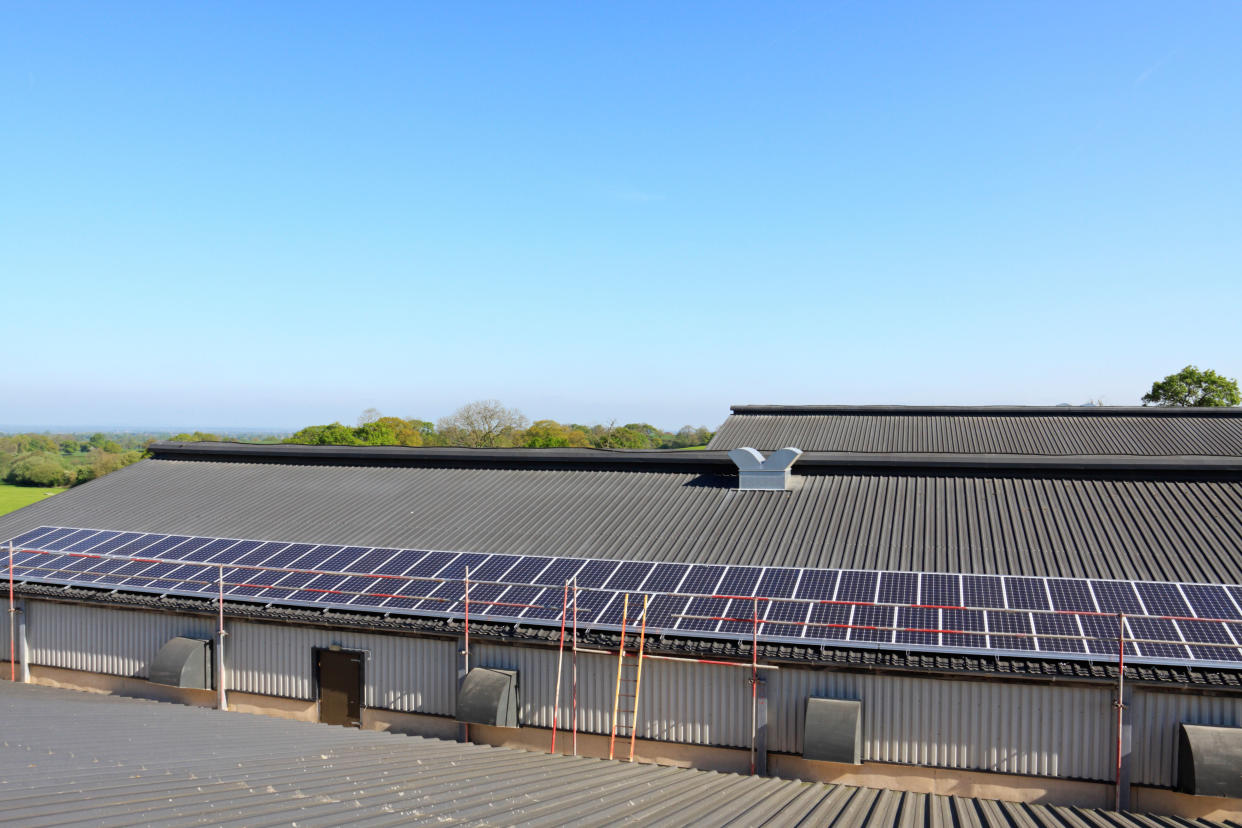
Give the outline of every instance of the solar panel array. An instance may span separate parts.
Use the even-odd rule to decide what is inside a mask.
[[[577,579],[579,627],[620,630],[623,594],[650,594],[647,633],[750,640],[758,619],[758,637],[765,641],[860,647],[1096,659],[1117,657],[1118,613],[1143,617],[1126,617],[1126,658],[1150,662],[1242,666],[1242,586],[984,575],[812,569],[621,561],[299,543],[42,526],[12,540],[20,550],[13,560],[16,579],[178,595],[215,596],[222,564],[225,595],[231,599],[458,618],[465,613],[463,577],[470,568],[471,617],[559,625],[565,581]],[[334,574],[250,569],[245,566],[329,570]],[[143,562],[94,557],[90,555],[141,557]],[[631,598],[631,623],[642,599]]]

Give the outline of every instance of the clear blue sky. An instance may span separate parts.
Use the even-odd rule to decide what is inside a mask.
[[[433,419],[472,399],[496,397],[536,418],[719,424],[731,403],[1081,403],[1135,404],[1152,381],[1189,363],[1242,375],[1242,4],[1234,2],[1074,2],[1058,3],[288,3],[7,3],[0,15],[0,273],[7,354],[0,368],[0,423],[290,427],[355,417],[363,408]]]

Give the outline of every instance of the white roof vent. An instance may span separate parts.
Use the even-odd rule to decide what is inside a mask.
[[[790,467],[802,453],[800,449],[792,447],[783,448],[773,453],[766,459],[755,448],[746,447],[730,450],[728,453],[739,469],[739,490],[757,490],[780,491],[790,489],[791,476]]]

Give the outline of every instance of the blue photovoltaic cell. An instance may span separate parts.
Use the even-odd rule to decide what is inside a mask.
[[[421,559],[406,574],[411,576],[424,577],[433,577],[451,560],[455,557],[455,553],[439,551],[429,552],[429,553]]]
[[[808,570],[803,571],[798,586],[795,597],[806,600],[832,600],[836,589],[839,571],[833,570]]]
[[[594,620],[610,601],[616,593],[594,590],[580,589],[578,595],[578,614],[580,627],[584,625],[594,623]],[[555,616],[559,619],[559,613]],[[526,614],[530,616],[530,611]]]
[[[642,609],[642,595],[637,594],[629,595],[628,606],[625,597],[626,593],[615,593],[615,597],[598,614],[595,619],[597,623],[616,626],[621,626],[623,610],[626,616],[626,630],[632,628],[637,629],[641,621]]]
[[[535,569],[540,563],[544,564],[543,568],[536,571],[537,577],[528,578],[514,578],[520,580],[529,580],[533,583],[554,586],[561,586],[567,581],[572,580],[576,574],[586,562],[580,559],[562,559],[526,558],[515,570],[515,576],[518,571],[524,572]]]
[[[428,596],[423,600],[416,606],[420,611],[447,612],[464,596],[464,582],[459,580],[452,580],[439,583],[428,583],[420,588],[416,588],[416,592]],[[395,594],[409,594],[398,590]],[[472,584],[471,592],[474,599],[474,588]]]
[[[1127,582],[1092,580],[1090,583],[1101,611],[1109,613],[1143,613],[1142,607],[1131,584]]]
[[[926,573],[921,576],[920,593],[919,603],[941,607],[962,605],[959,576],[939,573]]]
[[[752,596],[762,574],[762,570],[758,567],[742,566],[730,566],[717,588],[718,594],[733,596]]]
[[[469,595],[470,612],[472,616],[486,613],[500,597],[507,587],[495,584],[472,584]],[[464,613],[465,609],[464,591],[461,584],[445,584],[446,589],[440,597],[449,597],[456,596],[457,600],[441,607],[437,612]]]
[[[81,552],[87,551],[107,540],[116,537],[120,532],[104,531],[102,532],[95,532],[88,535],[70,545],[63,547],[64,551]]]
[[[564,588],[563,584],[555,587],[534,586],[530,589],[537,590],[529,600],[524,602],[536,605],[521,612],[521,617],[525,619],[548,620],[555,619],[559,621]],[[588,621],[594,621],[595,609],[588,613],[584,613],[581,596],[579,596],[579,626],[583,625]],[[567,624],[572,623],[572,603],[567,618]],[[570,594],[571,603],[573,594],[571,589]]]
[[[1048,596],[1042,579],[1026,577],[1005,577],[1004,582],[1009,609],[1050,610]]]
[[[579,588],[593,589],[602,587],[617,566],[617,562],[612,561],[590,560],[576,573]]]
[[[991,648],[995,649],[1016,650],[1034,650],[1034,643],[1029,636],[1033,631],[1031,626],[1029,614],[1009,613],[992,611],[986,613],[986,619],[990,635],[989,639]],[[1015,633],[1020,635],[1003,635],[1003,633]]]
[[[634,591],[640,588],[653,567],[653,564],[645,562],[626,562],[615,565],[615,569],[603,586],[609,589],[624,591]]]
[[[213,556],[208,562],[217,563],[233,563],[245,554],[261,545],[261,541],[247,540],[239,540],[229,545],[222,551]],[[148,548],[143,554],[147,554],[157,549],[160,545],[165,544],[179,536],[170,536],[158,544]]]
[[[689,569],[684,564],[661,563],[655,565],[641,586],[644,591],[651,592],[674,592]]]
[[[786,638],[801,638],[806,628],[801,622],[805,622],[809,610],[812,605],[800,602],[776,601],[770,601],[766,610],[765,621],[760,630],[762,636]],[[774,621],[799,622],[794,624],[779,624]]]
[[[983,632],[985,628],[982,611],[970,609],[945,609],[941,611],[943,627],[942,642],[943,646],[976,649],[985,649],[987,645],[985,636],[969,634],[975,632]]]
[[[874,602],[877,577],[878,573],[871,571],[842,571],[840,581],[835,600],[841,601],[862,602]]]
[[[794,588],[798,578],[798,569],[770,568],[765,570],[753,594],[760,596],[778,598],[788,598],[793,597]]]
[[[1156,615],[1186,617],[1192,614],[1189,607],[1174,584],[1142,582],[1136,582],[1135,586],[1146,608],[1148,614]]]
[[[467,567],[471,570],[470,575],[471,579],[476,580],[474,572],[484,561],[488,556],[476,553],[460,553],[440,570],[436,573],[437,577],[449,579],[465,579]]]
[[[37,539],[46,536],[50,537],[56,532],[65,530],[56,530],[49,527],[38,527],[15,537],[5,542],[5,546],[11,545],[18,547],[33,543]]]
[[[935,632],[924,632],[920,630],[936,629],[940,628],[939,616],[940,610],[936,609],[912,607],[899,607],[897,618],[897,625],[900,629],[896,632],[895,641],[899,644],[914,644],[928,646],[934,646],[938,645],[939,634]]]
[[[1235,605],[1224,588],[1216,585],[1204,585],[1186,584],[1183,589],[1196,616],[1202,618],[1233,619],[1242,618],[1242,614]]]
[[[116,550],[127,545],[139,538],[143,537],[143,533],[123,532],[118,534],[107,540],[92,548],[91,552],[94,554],[116,554]],[[203,539],[204,544],[207,541]]]
[[[1118,638],[1119,622],[1116,617],[1084,615],[1077,616],[1085,634],[1089,637],[1086,643],[1090,652],[1097,654],[1110,655],[1115,658],[1118,653]],[[1138,655],[1133,643],[1127,643],[1125,647],[1127,656]]]
[[[79,541],[92,536],[97,533],[93,530],[69,530],[66,534],[59,537],[41,542],[39,545],[41,549],[53,551],[63,551],[74,545]]]
[[[559,619],[564,599],[563,588],[561,595],[556,595],[554,590],[547,590],[553,594],[546,597],[552,599],[547,605],[534,606],[541,593],[546,590],[540,586],[509,586],[495,600],[496,604],[484,608],[483,613],[489,616],[499,616],[517,619],[530,609],[545,609],[553,611],[551,616]]]
[[[299,559],[314,548],[314,544],[298,543],[288,545],[264,563],[269,566],[284,567],[296,566]],[[177,557],[184,558],[179,549]]]
[[[686,597],[673,595],[660,595],[653,598],[648,608],[648,625],[656,628],[667,629],[674,627],[677,620],[673,615],[682,613],[689,601]]]
[[[691,565],[679,589],[684,593],[705,594],[715,594],[717,585],[726,567],[715,565]]]
[[[565,579],[556,580],[554,576],[550,578],[537,578],[541,572],[549,568],[550,562],[554,568],[558,563],[564,565],[581,565],[578,561],[569,561],[533,556],[524,556],[519,558],[517,562],[506,574],[505,580],[516,582],[545,585],[555,583],[559,585]]]
[[[1074,579],[1048,579],[1047,584],[1052,600],[1054,610],[1065,611],[1093,612],[1097,609],[1091,595],[1089,584],[1085,581]]]
[[[413,581],[404,581],[396,590],[391,590],[397,597],[389,598],[381,605],[386,609],[413,609],[425,598],[431,594],[439,586],[437,582],[418,580]]]
[[[1223,624],[1194,621],[1179,621],[1178,624],[1184,639],[1190,642],[1199,642],[1207,644],[1234,644]],[[1194,658],[1206,661],[1242,662],[1242,648],[1234,647],[1219,647],[1201,646],[1192,643],[1189,648]]]
[[[1242,607],[1242,587],[1229,585],[1227,589],[1237,606]]]
[[[918,595],[919,577],[916,573],[900,572],[885,572],[881,574],[879,586],[878,601],[882,603],[913,604],[918,603]]]
[[[197,561],[211,561],[218,555],[236,544],[237,540],[225,539],[215,539],[186,554],[182,559]],[[116,549],[116,554],[136,554],[127,548]],[[139,541],[135,541],[131,546],[140,545]]]
[[[855,607],[855,611],[852,619],[849,640],[853,641],[892,642],[893,633],[891,629],[862,629],[858,627],[879,627],[890,628],[894,626],[895,608],[860,605]]]
[[[394,555],[374,569],[375,573],[391,575],[403,575],[428,553],[416,550],[405,550],[387,549]],[[391,583],[392,590],[394,590],[401,581]]]
[[[809,639],[835,641],[847,641],[852,614],[856,607],[843,604],[813,604],[809,613],[807,630],[803,637]]]
[[[1171,620],[1152,618],[1126,618],[1134,637],[1149,640],[1137,642],[1139,649],[1143,656],[1161,658],[1186,659],[1190,656],[1186,647],[1180,644],[1154,643],[1150,640],[1161,642],[1179,641],[1183,639]]]
[[[472,563],[470,576],[472,580],[487,581],[504,580],[505,573],[515,565],[519,559],[518,556],[506,555],[492,555],[476,567]]]
[[[685,610],[685,614],[694,615],[717,617],[722,615],[728,603],[727,599],[707,598],[693,598]],[[714,620],[705,620],[689,618],[681,618],[676,626],[678,630],[714,631],[718,623]]]
[[[1061,638],[1052,636],[1069,636],[1075,639],[1082,639],[1075,615],[1032,614],[1039,650],[1050,652],[1084,653],[1083,641],[1069,638]]]
[[[238,566],[260,565],[267,564],[268,560],[274,557],[289,544],[274,542],[266,542],[245,553],[230,558],[229,562]],[[169,557],[176,557],[174,554]]]
[[[745,619],[737,621],[722,621],[718,629],[721,633],[739,634],[750,636],[755,627],[754,618],[762,619],[765,609],[763,604],[767,602],[743,599],[731,599],[723,614],[729,618]]]
[[[980,575],[964,575],[962,579],[963,593],[963,602],[965,606],[1004,609],[1005,605],[1001,580],[998,576]]]

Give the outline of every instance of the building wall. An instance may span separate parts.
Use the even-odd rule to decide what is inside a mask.
[[[1160,786],[1176,785],[1178,724],[1183,723],[1217,726],[1242,727],[1242,696],[1214,696],[1201,693],[1185,693],[1153,692],[1145,689],[1134,692],[1131,713],[1135,728],[1132,744],[1133,757],[1132,778],[1133,783]]]
[[[794,667],[762,672],[768,698],[768,750],[799,756],[807,697],[861,699],[864,761],[1110,782],[1112,778],[1115,740],[1111,687],[926,678]],[[313,649],[332,646],[365,651],[365,704],[366,708],[449,717],[455,713],[457,657],[455,640],[229,620],[226,655],[229,689],[259,696],[311,701],[315,698]],[[28,633],[33,664],[128,677],[143,677],[159,648],[172,636],[212,637],[214,618],[28,600]],[[751,735],[750,670],[723,666],[646,660],[638,715],[640,739],[715,747],[749,748]],[[1132,709],[1134,757],[1134,783],[1171,787],[1176,781],[1176,730],[1178,721],[1242,726],[1242,696],[1214,696],[1136,688]],[[521,725],[551,728],[557,669],[556,649],[474,642],[471,665],[518,670]],[[578,660],[578,729],[584,733],[608,734],[611,724],[616,674],[616,657],[583,653]],[[568,730],[572,688],[571,657],[564,656],[558,726]]]
[[[27,601],[27,632],[32,664],[129,677],[147,678],[150,663],[166,641],[177,636],[211,639],[215,627],[211,618],[155,612],[122,610],[40,601]]]
[[[367,657],[364,663],[365,706],[402,712],[455,715],[456,683],[456,641],[421,637],[375,634],[273,624],[238,622],[226,625],[231,632],[226,641],[226,661],[229,688],[251,693],[301,699],[316,699],[313,649],[337,645],[343,649],[364,651]]]
[[[807,697],[862,700],[862,759],[871,761],[1091,780],[1111,780],[1115,745],[1111,689],[1098,687],[931,679],[794,668],[760,672],[768,687],[768,750],[800,755]],[[751,735],[751,671],[721,666],[649,660],[645,662],[640,697],[639,738],[718,746],[749,747]],[[526,726],[551,727],[557,655],[551,650],[485,644],[472,647],[472,665],[519,670],[520,721]],[[587,654],[579,655],[579,730],[609,732],[616,676],[616,658]],[[566,658],[559,726],[568,727],[570,674]]]

